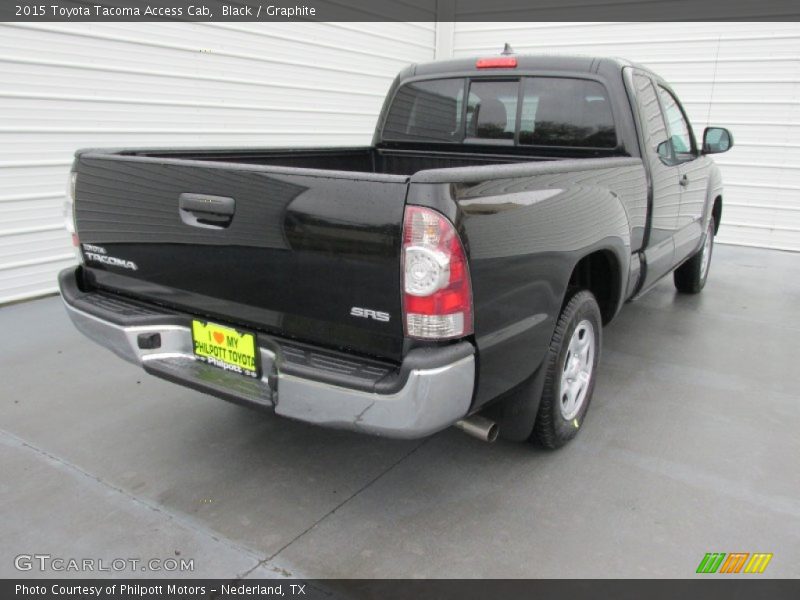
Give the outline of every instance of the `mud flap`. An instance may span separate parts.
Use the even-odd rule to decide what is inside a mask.
[[[536,372],[507,396],[480,412],[498,424],[500,437],[509,441],[519,442],[526,441],[532,434],[543,391],[545,376],[545,367],[541,366]]]

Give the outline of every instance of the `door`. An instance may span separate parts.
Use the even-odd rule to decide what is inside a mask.
[[[645,251],[647,269],[642,289],[648,287],[668,272],[674,265],[674,239],[679,227],[679,218],[681,191],[679,166],[669,156],[669,135],[654,83],[648,74],[635,70],[631,80],[637,100],[643,144],[643,160],[647,163],[650,179],[651,197],[649,202],[648,229]]]
[[[675,265],[695,252],[700,245],[703,233],[702,220],[707,190],[707,185],[710,166],[710,159],[699,154],[693,132],[683,109],[673,92],[659,83],[658,90],[669,133],[669,159],[679,167],[681,192],[680,206],[677,218],[677,230],[675,236]]]

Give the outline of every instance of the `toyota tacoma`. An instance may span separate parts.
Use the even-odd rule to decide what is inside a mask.
[[[730,149],[734,140],[726,128],[708,127],[698,140],[673,89],[651,70],[623,60],[591,57],[525,56],[506,52],[499,56],[434,62],[406,67],[390,87],[370,146],[331,148],[84,149],[76,152],[66,210],[80,264],[59,274],[60,289],[69,315],[79,331],[155,376],[232,401],[268,408],[279,415],[310,423],[399,438],[419,438],[454,425],[485,439],[537,440],[546,447],[562,446],[582,428],[597,376],[603,329],[626,303],[672,272],[678,292],[698,293],[705,285],[723,201],[720,173],[709,155]]]

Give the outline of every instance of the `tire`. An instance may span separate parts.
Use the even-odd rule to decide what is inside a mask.
[[[531,440],[551,449],[559,448],[575,437],[583,423],[593,393],[602,340],[602,322],[600,310],[595,298],[591,292],[584,290],[575,292],[563,307],[556,326],[544,364],[546,369],[543,391]]]
[[[713,215],[709,220],[708,226],[705,234],[702,247],[689,259],[677,269],[673,272],[674,282],[675,286],[680,293],[693,294],[697,294],[702,290],[706,283],[713,251],[715,224]]]

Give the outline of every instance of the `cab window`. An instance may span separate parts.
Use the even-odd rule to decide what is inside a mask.
[[[510,143],[514,140],[516,120],[519,82],[515,81],[471,81],[468,99],[466,120],[467,126],[465,141],[506,140]]]
[[[612,111],[604,86],[596,81],[569,78],[533,77],[525,79],[521,120],[520,143],[541,146],[558,146],[596,148],[614,148],[617,144],[616,134]]]
[[[460,142],[462,137],[461,112],[461,104],[464,91],[464,78],[442,79],[416,82],[404,85],[398,90],[386,119],[382,135],[386,139],[409,141],[444,142]]]
[[[599,82],[586,79],[530,76],[518,78],[462,78],[427,80],[405,84],[397,92],[385,120],[382,135],[383,140],[438,143],[442,142],[493,145],[594,149],[616,149],[618,142],[611,104],[604,86]]]

